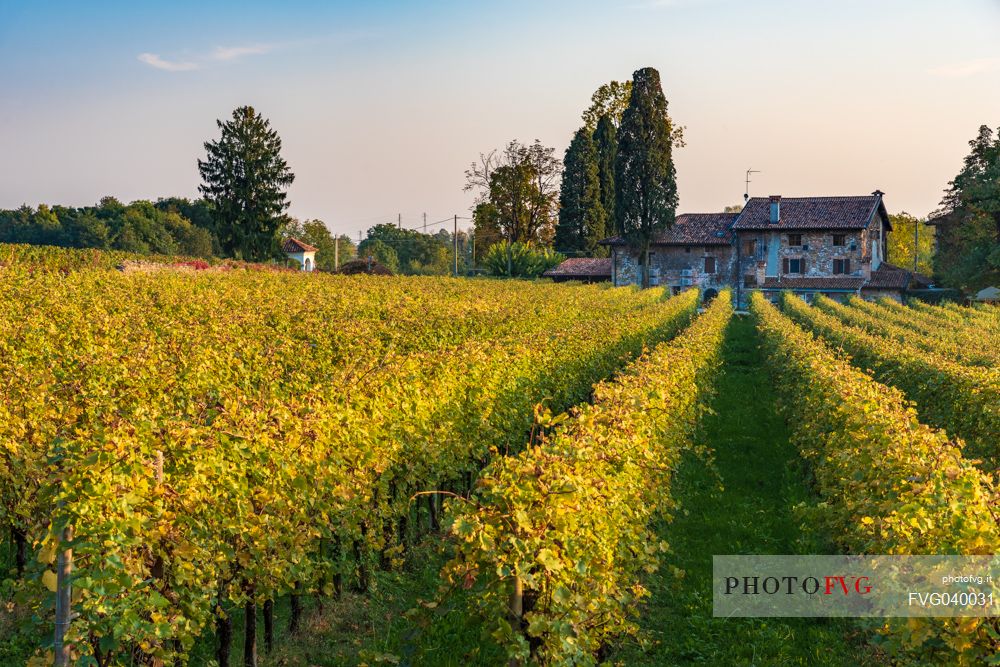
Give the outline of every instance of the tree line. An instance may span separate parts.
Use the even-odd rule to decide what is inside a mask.
[[[79,208],[42,204],[35,208],[25,205],[16,209],[0,210],[0,242],[125,251],[143,254],[185,255],[195,257],[208,257],[214,255],[215,238],[206,227],[193,223],[192,218],[204,224],[208,215],[203,202],[179,198],[163,199],[156,202],[136,201],[126,205],[112,197],[104,197],[97,205]]]

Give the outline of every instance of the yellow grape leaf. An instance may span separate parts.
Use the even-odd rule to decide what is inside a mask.
[[[49,564],[54,561],[56,554],[56,548],[57,542],[54,540],[48,542],[39,550],[37,558],[40,563]]]
[[[42,580],[46,587],[52,592],[56,592],[57,588],[57,577],[55,573],[50,570],[47,570],[43,573]]]

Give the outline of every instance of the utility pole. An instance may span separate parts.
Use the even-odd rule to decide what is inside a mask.
[[[397,229],[401,229],[401,213],[398,214],[397,223]]]
[[[423,214],[423,232],[426,236],[427,230],[427,216],[425,211]]]
[[[457,226],[457,215],[455,213],[453,223],[453,237],[454,259],[454,268],[455,276],[458,277],[458,249]]]
[[[475,247],[476,239],[475,230],[472,233],[472,248],[471,265],[474,274],[476,266]]]
[[[919,221],[916,219],[914,219],[914,248],[913,269],[914,273],[917,273],[918,265],[918,252],[919,230]]]
[[[335,271],[339,269],[339,234],[335,238]]]

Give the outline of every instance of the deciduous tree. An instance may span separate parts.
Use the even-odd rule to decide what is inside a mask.
[[[629,103],[631,96],[632,82],[627,80],[623,82],[613,80],[600,86],[593,94],[591,98],[591,105],[583,112],[582,117],[585,125],[590,131],[594,131],[602,117],[607,117],[616,127],[620,125],[622,116]]]
[[[554,149],[543,145],[537,140],[530,146],[513,140],[502,150],[480,155],[480,160],[466,171],[466,191],[477,190],[476,204],[489,203],[494,209],[496,226],[505,240],[549,244],[553,235],[560,174],[562,170],[561,162],[554,157]]]
[[[892,228],[887,237],[887,253],[888,261],[895,265],[908,269],[912,269],[914,265],[914,242],[916,237],[917,272],[927,275],[931,275],[933,271],[933,256],[935,227],[926,225],[924,220],[918,219],[905,212],[890,215],[890,221]]]
[[[395,225],[386,223],[377,225],[369,229],[367,237],[358,247],[359,258],[364,259],[375,248],[386,257],[378,260],[394,271],[400,271],[410,274],[419,274],[446,275],[452,271],[450,235],[445,240],[434,234],[425,234],[411,229],[400,229]],[[396,266],[391,266],[392,258],[381,248],[390,248],[396,256]]]

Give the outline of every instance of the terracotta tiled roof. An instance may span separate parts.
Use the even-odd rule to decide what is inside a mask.
[[[786,277],[780,279],[773,277],[765,277],[764,289],[830,290],[858,290],[865,281],[862,277],[841,276],[817,277]]]
[[[564,261],[553,269],[546,271],[543,275],[549,277],[562,277],[566,276],[579,277],[606,277],[610,279],[612,272],[612,258],[571,258]]]
[[[781,278],[771,277],[765,278],[764,289],[822,290],[860,290],[868,289],[905,290],[918,285],[931,285],[931,280],[926,277],[887,263],[883,261],[868,281],[859,276],[811,276],[807,277],[787,276]]]
[[[895,289],[904,290],[913,287],[930,285],[933,281],[925,276],[890,264],[886,262],[882,262],[877,270],[872,273],[871,278],[863,287],[863,289]]]
[[[653,245],[730,245],[732,239],[731,226],[738,214],[734,213],[697,213],[695,214],[681,214],[676,217],[675,224],[666,232],[653,238]],[[625,240],[620,235],[600,241],[606,245],[625,245]]]
[[[770,224],[770,197],[754,197],[748,201],[734,224],[733,229],[742,230],[778,229],[782,230],[833,229],[861,229],[866,228],[881,200],[877,195],[862,196],[781,198],[779,220],[777,224]]]
[[[286,253],[311,252],[315,252],[319,249],[295,238],[289,238],[282,244],[282,251]]]

